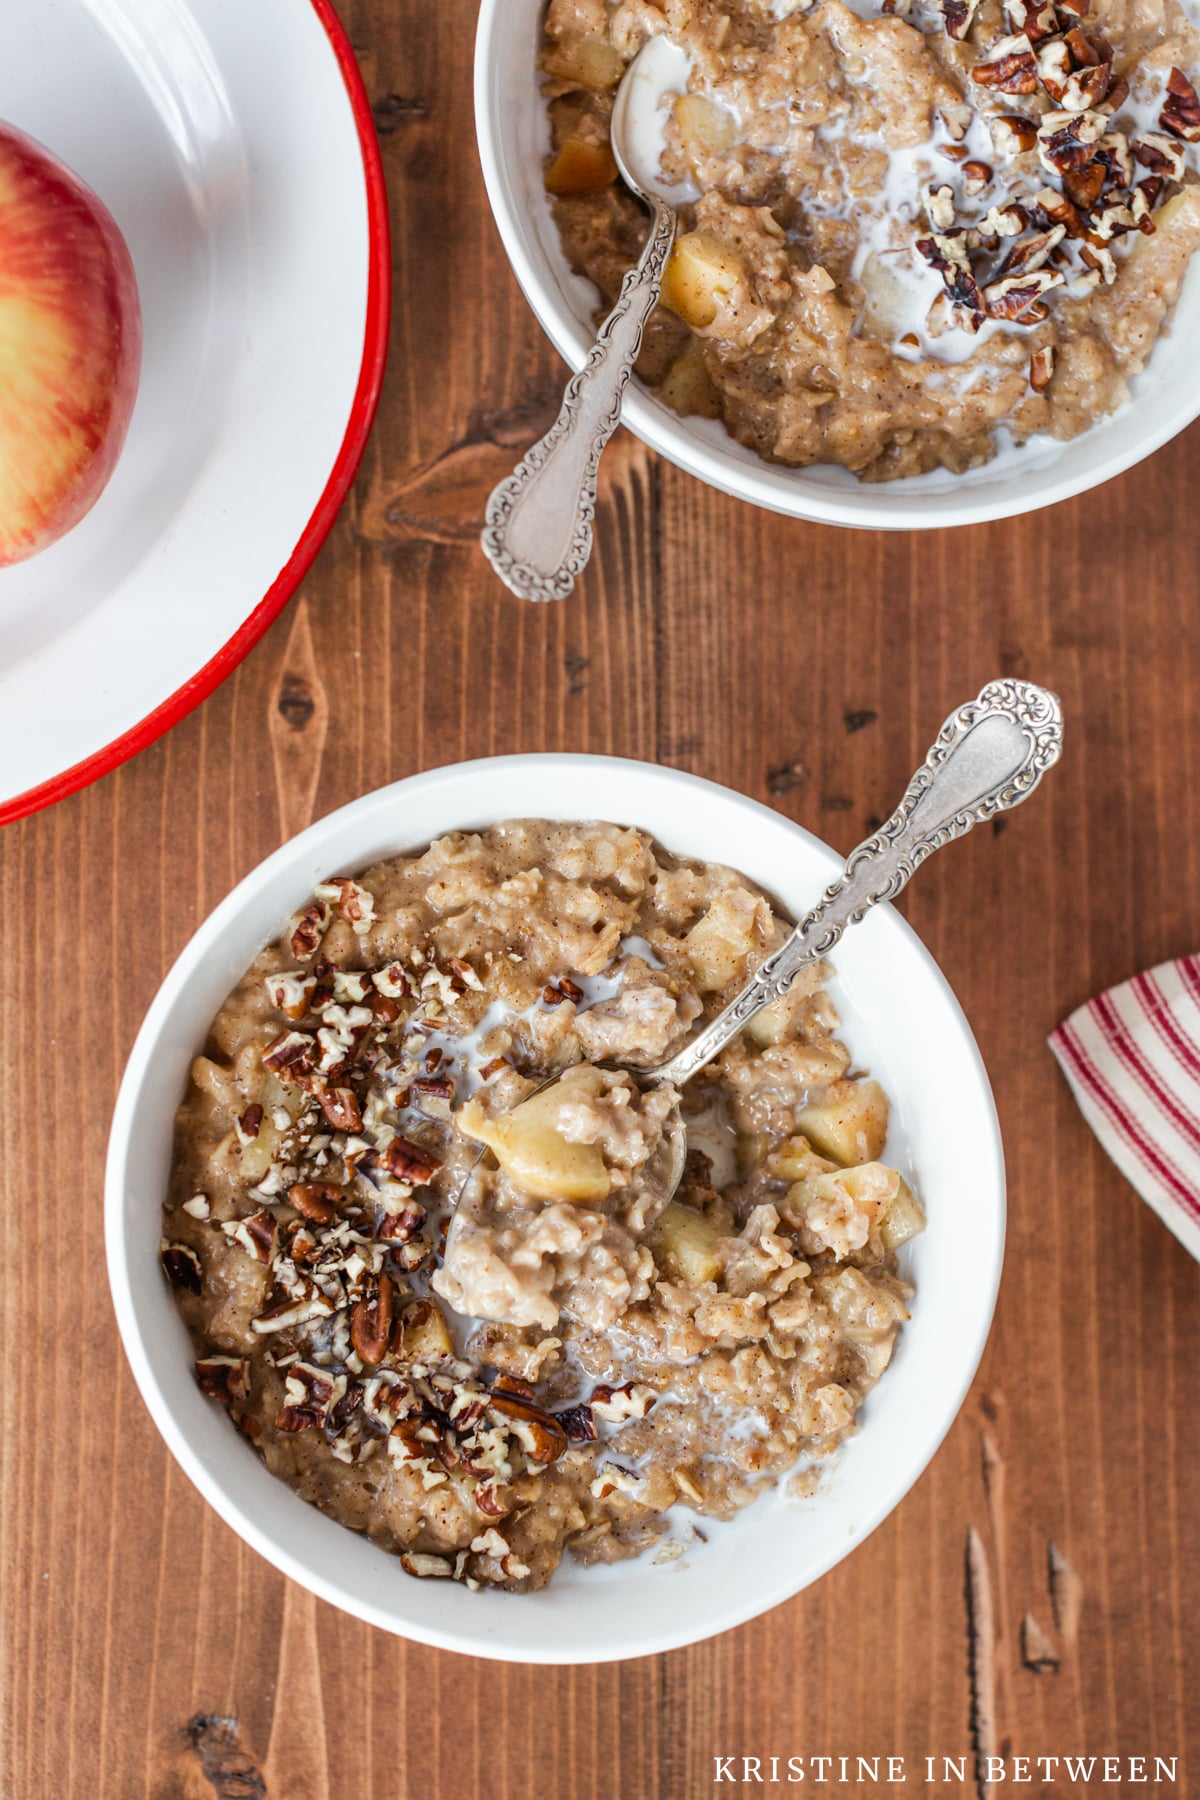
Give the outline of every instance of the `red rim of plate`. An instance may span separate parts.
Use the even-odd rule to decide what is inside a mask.
[[[351,103],[361,147],[367,192],[369,263],[363,359],[348,424],[336,461],[314,511],[289,560],[265,596],[241,626],[200,671],[132,728],[68,769],[21,794],[0,803],[0,826],[35,813],[90,784],[154,742],[209,696],[248,654],[296,591],[330,531],[361,462],[378,407],[388,346],[391,292],[390,233],[386,184],[371,106],[350,41],[331,0],[309,0],[335,53]]]

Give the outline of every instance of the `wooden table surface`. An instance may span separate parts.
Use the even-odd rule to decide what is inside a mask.
[[[455,1800],[690,1800],[714,1789],[714,1755],[893,1754],[907,1759],[907,1785],[808,1782],[800,1793],[906,1793],[923,1784],[926,1754],[1178,1756],[1177,1784],[1119,1790],[1200,1795],[1195,1618],[1200,1555],[1196,1403],[1197,1269],[1089,1137],[1044,1044],[1052,1025],[1097,988],[1200,945],[1200,536],[1196,429],[1095,495],[1011,523],[931,535],[860,535],[771,518],[708,490],[622,435],[605,458],[594,565],[569,604],[526,608],[499,590],[476,545],[485,493],[553,413],[564,374],[517,290],[486,208],[470,117],[473,0],[346,0],[343,9],[377,108],[391,191],[397,285],[390,369],[380,419],[353,496],[301,593],[230,681],[167,738],[86,792],[0,834],[0,903],[11,943],[0,965],[3,1164],[0,1629],[3,1796]],[[109,1117],[128,1046],[165,971],[199,921],[247,870],[308,820],[383,782],[460,758],[531,749],[615,753],[684,768],[744,790],[846,850],[888,809],[946,711],[1002,671],[1044,680],[1062,694],[1070,734],[1063,766],[1029,806],[930,868],[903,906],[964,1003],[994,1081],[1010,1175],[1010,1231],[1000,1305],[980,1374],[948,1439],[910,1496],[851,1558],[794,1601],[714,1642],[630,1665],[553,1669],[485,1664],[395,1641],[314,1601],[241,1545],[177,1471],[152,1426],[119,1349],[102,1266],[100,1187]],[[1061,1770],[1024,1793],[1083,1792]]]

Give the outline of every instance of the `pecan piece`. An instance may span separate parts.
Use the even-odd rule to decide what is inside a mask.
[[[1053,0],[1005,0],[1005,15],[1010,31],[1015,34],[1024,34],[1033,45],[1059,31],[1059,22]]]
[[[194,1249],[182,1243],[170,1243],[164,1239],[160,1245],[160,1263],[171,1287],[176,1291],[186,1291],[199,1295],[202,1289],[202,1273],[200,1260]]]
[[[973,159],[963,163],[964,192],[969,197],[974,197],[983,192],[993,179],[993,170],[990,164],[978,159]]]
[[[1038,63],[1029,39],[1023,32],[1004,39],[994,46],[987,59],[976,64],[972,71],[973,81],[994,91],[1016,94],[1034,94],[1039,85]]]
[[[1052,379],[1056,357],[1054,345],[1045,345],[1036,351],[1030,361],[1029,378],[1031,386],[1036,393],[1041,394],[1045,392]]]
[[[1051,229],[1019,240],[1011,246],[997,272],[998,278],[1024,273],[1030,273],[1042,267],[1048,260],[1052,251],[1066,234],[1063,225],[1056,225]]]
[[[481,1081],[486,1083],[495,1077],[501,1070],[510,1066],[505,1056],[497,1056],[489,1061],[479,1069],[478,1074]]]
[[[639,1384],[631,1381],[616,1389],[606,1385],[596,1387],[591,1398],[591,1407],[594,1414],[606,1422],[619,1423],[644,1417],[658,1398],[656,1391],[647,1384]]]
[[[940,0],[946,34],[956,41],[961,41],[966,37],[980,0]]]
[[[453,1565],[449,1559],[432,1553],[406,1552],[400,1555],[399,1559],[401,1566],[409,1575],[423,1579],[451,1578],[453,1574]]]
[[[1033,148],[1037,141],[1037,123],[1023,114],[1002,113],[987,119],[987,125],[994,149],[998,155],[1010,157],[1019,155]]]
[[[585,1443],[595,1441],[597,1436],[592,1408],[588,1403],[581,1403],[562,1410],[554,1415],[566,1433],[569,1443]]]
[[[1145,133],[1132,141],[1132,152],[1135,160],[1153,174],[1169,180],[1181,180],[1186,164],[1186,153],[1175,138],[1157,133]]]
[[[488,1404],[492,1416],[497,1414],[519,1443],[530,1461],[541,1464],[550,1464],[567,1449],[567,1436],[564,1428],[555,1417],[526,1401],[509,1394],[493,1391]]]
[[[1073,72],[1065,83],[1060,93],[1054,96],[1065,111],[1077,114],[1100,106],[1108,94],[1112,78],[1111,65],[1106,62]]]
[[[315,1057],[316,1047],[314,1039],[307,1034],[291,1030],[284,1033],[264,1049],[262,1056],[263,1065],[285,1082],[296,1081],[311,1070]]]
[[[1068,168],[1062,172],[1063,190],[1072,203],[1082,212],[1087,212],[1098,200],[1104,188],[1106,176],[1105,166],[1097,159],[1079,168]]]
[[[401,1136],[395,1136],[378,1153],[379,1165],[394,1178],[415,1187],[429,1182],[440,1166],[439,1161],[423,1147]]]
[[[222,1224],[221,1229],[226,1236],[239,1244],[254,1259],[265,1264],[270,1262],[274,1253],[277,1233],[277,1224],[273,1214],[264,1207],[247,1218],[229,1221]]]
[[[347,1087],[320,1088],[317,1098],[325,1118],[335,1131],[356,1132],[361,1129],[362,1117],[358,1099],[353,1090]]]
[[[503,1518],[511,1511],[513,1503],[506,1490],[493,1479],[488,1478],[477,1482],[472,1496],[477,1509],[488,1518]]]
[[[240,1143],[245,1146],[254,1141],[258,1136],[264,1114],[264,1110],[261,1104],[252,1102],[236,1120],[236,1132]]]
[[[451,1077],[440,1075],[416,1077],[409,1086],[413,1102],[426,1116],[446,1119],[450,1117],[457,1086]]]
[[[344,1378],[335,1376],[328,1370],[297,1361],[286,1368],[284,1404],[276,1414],[276,1428],[287,1433],[321,1428],[332,1403],[344,1389]]]
[[[218,1355],[195,1360],[196,1380],[202,1392],[207,1396],[218,1400],[228,1406],[236,1400],[244,1399],[249,1391],[249,1363],[246,1358]]]
[[[304,908],[291,935],[290,941],[292,952],[299,960],[306,960],[314,955],[319,946],[330,916],[328,907],[319,901],[315,901]]]
[[[952,237],[937,236],[918,239],[915,246],[917,251],[941,276],[947,292],[955,308],[955,321],[967,329],[977,331],[984,314],[984,305],[967,257],[964,238],[960,235]]]
[[[310,998],[317,984],[314,975],[304,977],[294,973],[286,973],[268,977],[265,985],[272,1004],[290,1020],[297,1021],[303,1018],[309,1009]]]
[[[373,984],[378,993],[389,999],[397,1000],[408,996],[411,991],[404,969],[399,963],[393,963],[382,969],[375,971],[372,977]]]
[[[353,1310],[350,1331],[352,1345],[364,1363],[377,1364],[387,1355],[392,1326],[393,1304],[393,1289],[390,1276],[384,1274],[372,1279]]]
[[[1085,244],[1080,249],[1081,258],[1088,268],[1099,273],[1105,285],[1111,285],[1116,281],[1117,267],[1115,259],[1110,251],[1104,247]]]
[[[328,1225],[334,1221],[338,1202],[345,1197],[343,1190],[332,1184],[321,1182],[295,1183],[288,1191],[288,1199],[293,1208],[306,1219],[318,1225]]]
[[[1200,141],[1200,101],[1194,86],[1181,70],[1173,66],[1168,75],[1168,96],[1160,113],[1159,124],[1167,131],[1188,142]]]
[[[1060,100],[1073,71],[1072,59],[1066,43],[1060,39],[1054,39],[1041,47],[1036,53],[1039,75],[1042,84],[1056,101]]]
[[[1073,201],[1056,189],[1044,186],[1036,195],[1034,205],[1038,221],[1044,223],[1045,227],[1062,226],[1069,238],[1084,237],[1087,227]]]
[[[1018,319],[1048,291],[1063,284],[1064,277],[1057,272],[1043,269],[1034,272],[1007,277],[990,284],[983,292],[990,317],[1004,319]]]
[[[370,892],[350,877],[336,876],[320,884],[314,890],[318,900],[332,902],[338,905],[341,916],[360,937],[367,932],[375,918],[374,899]]]
[[[1038,155],[1042,163],[1051,173],[1062,174],[1066,171],[1081,169],[1093,160],[1096,145],[1104,133],[1108,122],[1105,115],[1091,110],[1076,114],[1059,111],[1045,114],[1038,129]]]

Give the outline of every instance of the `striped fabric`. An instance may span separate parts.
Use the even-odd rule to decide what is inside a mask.
[[[1108,991],[1079,1008],[1050,1036],[1049,1043],[1066,1076],[1082,1112],[1113,1161],[1192,1255],[1200,1259],[1200,955],[1161,965]]]

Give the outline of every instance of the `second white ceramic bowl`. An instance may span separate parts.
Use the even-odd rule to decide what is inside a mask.
[[[1192,265],[1171,330],[1158,343],[1147,371],[1135,381],[1131,403],[1068,444],[1035,438],[1021,450],[1008,446],[989,464],[959,476],[943,471],[881,484],[863,484],[842,468],[827,465],[795,470],[767,463],[734,441],[719,423],[677,416],[635,379],[625,394],[622,422],[667,459],[728,494],[777,512],[826,523],[880,529],[916,529],[991,521],[1031,511],[1096,487],[1149,455],[1200,415],[1200,366],[1191,349],[1200,326],[1200,266]],[[514,272],[544,330],[573,371],[581,367],[595,338],[596,289],[572,272],[563,254],[542,183],[548,131],[536,65],[545,0],[482,0],[476,47],[475,100],[479,149],[491,206]]]
[[[892,1365],[865,1405],[860,1430],[828,1468],[816,1496],[796,1503],[773,1491],[679,1562],[657,1565],[648,1557],[600,1570],[580,1570],[568,1558],[545,1591],[521,1596],[409,1578],[395,1559],[325,1517],[269,1474],[220,1409],[195,1387],[190,1344],[158,1265],[162,1201],[167,1188],[174,1113],[212,1017],[251,961],[318,881],[336,872],[357,870],[387,853],[418,849],[439,834],[513,817],[600,818],[641,826],[677,853],[735,865],[771,891],[794,916],[807,910],[841,864],[832,851],[781,816],[728,790],[679,772],[605,757],[531,755],[499,758],[436,770],[366,796],[314,825],[256,868],[199,928],[161,987],[132,1050],[113,1120],[106,1183],[106,1253],[117,1320],[138,1386],[166,1443],[196,1487],[248,1544],[307,1589],[361,1619],[437,1647],[526,1662],[593,1662],[666,1650],[732,1627],[794,1594],[842,1559],[884,1519],[923,1470],[959,1409],[984,1347],[1000,1272],[1004,1232],[1004,1171],[999,1132],[986,1074],[964,1016],[931,957],[897,912],[883,905],[849,933],[837,953],[838,995],[855,1061],[880,1075],[894,1102],[894,1150],[913,1171],[929,1217],[906,1266],[918,1292]]]

